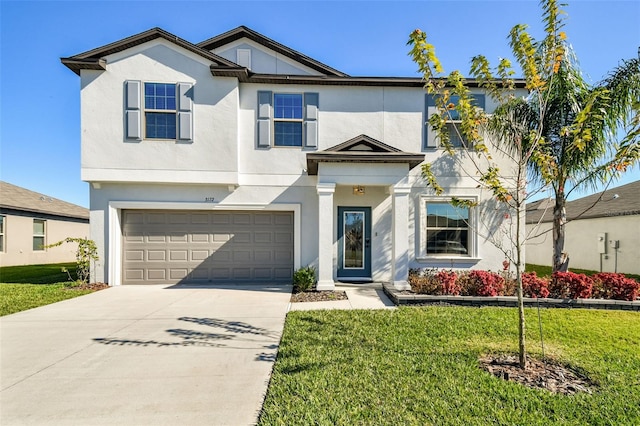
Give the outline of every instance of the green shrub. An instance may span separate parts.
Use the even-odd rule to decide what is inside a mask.
[[[293,277],[293,289],[295,293],[309,291],[313,288],[316,283],[316,271],[315,267],[311,266],[307,266],[299,269],[294,272]]]

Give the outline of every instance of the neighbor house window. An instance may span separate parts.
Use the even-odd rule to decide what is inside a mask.
[[[302,146],[303,124],[303,98],[302,94],[282,94],[276,93],[274,96],[274,146]]]
[[[1,215],[0,216],[0,252],[4,252],[5,248],[5,216]]]
[[[470,231],[469,227],[470,211],[468,207],[455,207],[448,203],[426,202],[426,255],[437,255],[466,256],[470,254]]]
[[[176,97],[176,84],[156,83],[144,83],[145,128],[145,135],[147,139],[176,139],[177,118]]]
[[[33,251],[43,251],[44,249],[46,233],[46,221],[39,219],[33,219]]]

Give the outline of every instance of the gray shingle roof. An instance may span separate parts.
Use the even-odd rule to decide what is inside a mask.
[[[0,207],[10,209],[67,217],[85,219],[89,220],[89,210],[83,207],[42,194],[2,181],[0,181]]]
[[[575,200],[567,202],[566,207],[567,219],[572,220],[579,216],[580,219],[603,217],[609,217],[627,215],[640,215],[640,181],[636,181],[631,183],[606,190],[603,195],[601,192]],[[536,223],[542,218],[541,222],[550,222],[553,218],[553,199],[545,199],[527,204],[526,223]],[[602,195],[602,199],[598,200]]]

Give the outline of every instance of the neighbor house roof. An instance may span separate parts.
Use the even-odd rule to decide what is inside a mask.
[[[405,152],[363,134],[323,151],[315,152],[311,152],[307,154],[307,169],[309,175],[318,175],[318,163],[340,163],[344,162],[353,163],[405,163],[409,165],[409,170],[423,162],[425,158],[424,154]]]
[[[568,202],[565,207],[568,220],[618,216],[629,215],[640,215],[640,181],[636,181],[628,184],[606,190],[604,193],[601,192]],[[545,199],[527,204],[526,217],[526,223],[549,222],[553,221],[553,209],[554,203],[553,199]]]
[[[0,181],[0,208],[21,211],[44,214],[81,219],[89,220],[89,210],[83,207],[39,193],[2,181]]]

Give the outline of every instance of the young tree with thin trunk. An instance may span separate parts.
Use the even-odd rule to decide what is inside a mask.
[[[591,88],[583,80],[563,29],[563,13],[556,0],[546,0],[541,3],[545,37],[537,42],[529,35],[525,25],[517,25],[511,30],[509,44],[521,70],[528,95],[522,99],[515,96],[512,64],[505,58],[493,69],[485,56],[475,56],[471,62],[471,76],[499,105],[491,115],[474,106],[467,80],[457,70],[445,77],[433,45],[428,42],[425,32],[416,29],[410,36],[411,55],[423,75],[427,92],[435,96],[438,113],[429,117],[429,124],[439,137],[440,144],[456,161],[465,175],[476,178],[480,187],[489,190],[509,213],[505,215],[516,221],[507,227],[508,247],[499,238],[491,240],[516,268],[519,324],[519,361],[522,368],[526,368],[525,322],[523,305],[522,274],[524,267],[523,248],[528,237],[523,231],[526,203],[541,190],[551,187],[556,195],[554,210],[554,271],[561,266],[564,241],[565,205],[567,194],[575,188],[618,176],[640,158],[638,144],[640,130],[639,107],[638,60],[625,61],[602,83]],[[422,168],[423,177],[437,194],[444,192],[428,163]],[[454,150],[450,142],[450,125],[454,114],[457,122],[453,129],[467,145],[467,150]],[[609,139],[621,125],[629,131],[619,146],[612,144]],[[505,170],[500,169],[494,155],[510,158],[512,166]],[[465,202],[454,198],[455,205]]]

